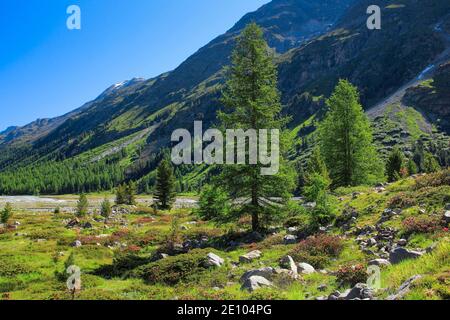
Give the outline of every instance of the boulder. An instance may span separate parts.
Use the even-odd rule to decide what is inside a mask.
[[[273,286],[272,282],[261,276],[251,276],[244,282],[241,288],[241,290],[246,290],[252,292],[260,288],[267,287],[271,287]]]
[[[283,238],[284,244],[289,245],[289,244],[293,244],[297,243],[297,237],[294,235],[287,235]]]
[[[66,228],[73,228],[79,225],[80,223],[79,219],[76,218],[71,220],[67,223]]]
[[[206,260],[203,264],[207,267],[221,267],[224,262],[224,259],[213,253],[208,253]]]
[[[270,280],[274,274],[275,273],[275,269],[271,267],[264,267],[258,269],[250,270],[244,273],[240,279],[240,282],[243,283],[253,276],[259,276]]]
[[[298,269],[292,257],[288,255],[288,256],[283,257],[280,261],[280,266],[290,271],[295,275],[298,274]]]
[[[81,241],[77,240],[75,241],[70,245],[73,247],[81,247],[82,245]]]
[[[255,250],[239,257],[239,261],[242,263],[247,263],[251,262],[256,259],[258,259],[260,258],[262,253],[259,250]]]
[[[373,266],[386,267],[391,265],[391,263],[386,259],[375,259],[368,262],[368,264],[369,266]]]
[[[421,252],[405,249],[407,248],[400,247],[396,247],[390,252],[389,257],[389,262],[393,264],[396,264],[408,259],[414,259],[419,257],[423,255],[423,252]]]
[[[287,233],[291,235],[295,235],[298,231],[298,227],[290,227],[287,229]]]
[[[397,243],[398,246],[406,246],[408,241],[405,239],[400,239]]]
[[[449,224],[450,222],[450,210],[449,210],[445,212],[444,215],[443,219],[445,224]]]
[[[418,280],[422,278],[422,276],[420,275],[415,275],[402,284],[396,293],[388,297],[387,296],[387,300],[399,300],[403,298],[410,290],[411,285]]]
[[[89,229],[93,228],[92,224],[90,222],[86,222],[82,227],[85,229]]]
[[[298,272],[304,274],[310,274],[315,272],[315,271],[314,267],[307,263],[300,263],[296,266],[298,267]]]
[[[343,294],[339,296],[339,300],[358,300],[369,299],[373,299],[373,290],[369,289],[367,285],[368,284],[358,283],[353,288],[348,290]]]

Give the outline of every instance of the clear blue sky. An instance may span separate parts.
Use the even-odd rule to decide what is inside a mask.
[[[39,118],[53,117],[67,112],[94,98],[111,84],[135,77],[149,78],[173,69],[202,46],[231,27],[247,12],[253,11],[270,0],[77,0],[0,0],[0,131],[11,125],[23,125]],[[69,31],[66,26],[66,8],[73,3],[81,7],[82,29]]]

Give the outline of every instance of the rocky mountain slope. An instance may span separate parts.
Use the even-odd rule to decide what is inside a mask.
[[[367,0],[325,0],[312,2],[304,0],[274,0],[253,13],[247,15],[225,34],[217,38],[190,57],[175,70],[146,81],[131,81],[130,85],[113,87],[79,110],[63,117],[40,121],[0,136],[0,148],[4,151],[0,157],[0,168],[7,169],[13,164],[38,162],[42,159],[67,159],[76,157],[96,159],[103,154],[114,155],[110,151],[120,152],[120,146],[129,146],[139,136],[139,148],[130,159],[123,160],[129,177],[139,178],[152,171],[151,159],[163,148],[169,146],[171,132],[178,128],[192,129],[193,120],[203,120],[206,127],[216,121],[216,113],[220,106],[218,99],[224,75],[223,67],[228,64],[235,37],[248,22],[253,21],[263,26],[267,40],[276,53],[279,67],[279,84],[285,113],[293,117],[290,127],[300,137],[314,130],[314,117],[320,118],[324,103],[324,98],[328,96],[339,78],[346,78],[359,87],[363,104],[367,108],[376,105],[415,79],[433,63],[447,61],[448,40],[443,36],[447,32],[450,10],[450,3],[445,0],[422,1],[416,0],[376,1],[382,9],[382,30],[368,30],[366,26],[366,8],[374,2]],[[445,102],[447,91],[444,84],[443,94],[431,95],[434,100],[430,108],[423,108],[430,98],[419,98],[411,91],[408,96],[412,109],[421,111],[412,130],[400,121],[394,121],[412,137],[428,134],[434,123],[443,122],[449,105]],[[428,69],[427,78],[435,74]],[[385,108],[393,103],[384,103]],[[424,125],[418,124],[423,118]]]

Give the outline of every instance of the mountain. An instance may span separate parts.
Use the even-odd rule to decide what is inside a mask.
[[[347,78],[360,88],[362,104],[370,111],[376,108],[379,116],[392,109],[391,105],[398,102],[394,97],[402,96],[410,89],[405,99],[415,100],[411,105],[412,110],[417,111],[432,98],[434,102],[431,107],[414,115],[427,125],[409,128],[395,117],[390,117],[391,121],[405,128],[405,148],[410,148],[414,138],[432,134],[432,124],[445,117],[448,107],[445,95],[434,95],[431,89],[427,98],[414,98],[413,87],[430,80],[449,58],[450,47],[447,37],[449,33],[450,2],[443,0],[422,1],[418,0],[398,0],[394,3],[386,0],[324,0],[318,1],[296,0],[274,0],[252,13],[247,14],[226,33],[218,37],[192,55],[176,69],[149,80],[134,79],[111,86],[96,99],[62,117],[38,121],[0,136],[0,148],[4,151],[0,157],[0,172],[46,161],[94,161],[118,162],[125,170],[127,178],[139,179],[153,172],[155,160],[162,150],[170,145],[170,136],[175,128],[192,128],[194,120],[203,120],[205,127],[214,124],[220,104],[218,99],[235,38],[247,23],[254,21],[262,26],[267,41],[274,51],[279,71],[279,86],[285,113],[293,117],[290,127],[300,138],[314,131],[315,121],[323,114],[325,98],[329,95],[339,78]],[[377,3],[382,8],[382,30],[368,30],[366,26],[367,6]],[[391,146],[380,141],[386,152]],[[378,126],[381,137],[386,127]],[[421,97],[428,95],[421,91]]]

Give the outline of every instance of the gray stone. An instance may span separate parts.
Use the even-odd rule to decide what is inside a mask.
[[[260,276],[262,277],[270,280],[275,273],[275,269],[271,267],[265,267],[257,269],[251,270],[250,270],[244,273],[240,279],[240,282],[243,283],[248,279],[253,276]]]
[[[322,292],[326,290],[328,287],[326,284],[322,284],[318,286],[317,290]]]
[[[298,231],[298,227],[289,227],[287,231],[287,233],[293,235],[297,233]]]
[[[416,251],[405,249],[407,248],[400,247],[396,247],[390,252],[389,259],[390,263],[395,264],[396,264],[408,259],[414,259],[419,257],[423,255],[423,252]]]
[[[402,284],[396,293],[388,297],[387,296],[387,300],[399,300],[403,298],[410,290],[411,285],[418,280],[422,278],[422,276],[420,275],[415,275]]]
[[[224,262],[224,259],[213,253],[208,253],[205,263],[204,263],[206,267],[221,267]]]
[[[239,257],[239,261],[242,263],[248,263],[254,261],[252,260],[258,259],[260,258],[262,253],[258,250],[254,250],[256,251],[252,251]]]
[[[408,241],[405,239],[400,239],[397,244],[399,246],[406,246]]]
[[[355,300],[368,299],[372,299],[373,297],[373,291],[366,286],[368,285],[361,283],[355,285],[352,289],[348,290],[342,295],[339,298],[343,300]]]
[[[450,210],[449,210],[445,212],[444,215],[444,221],[447,225],[448,224],[450,223]]]
[[[284,242],[284,244],[293,244],[297,243],[297,237],[294,235],[286,235],[283,240]]]
[[[370,266],[374,266],[385,267],[389,266],[392,264],[386,259],[375,259],[370,261],[369,261],[368,265]]]
[[[280,261],[280,266],[288,270],[292,271],[292,272],[294,275],[298,274],[298,269],[292,257],[288,255],[288,256],[283,257]]]
[[[70,245],[73,247],[81,247],[82,245],[81,241],[77,240],[75,241]]]
[[[241,288],[241,290],[246,290],[252,292],[260,288],[267,287],[271,287],[273,286],[272,282],[271,282],[265,278],[260,276],[251,276],[244,282]]]
[[[310,274],[315,272],[315,271],[314,267],[307,263],[300,263],[296,266],[298,267],[298,272],[304,274]]]

